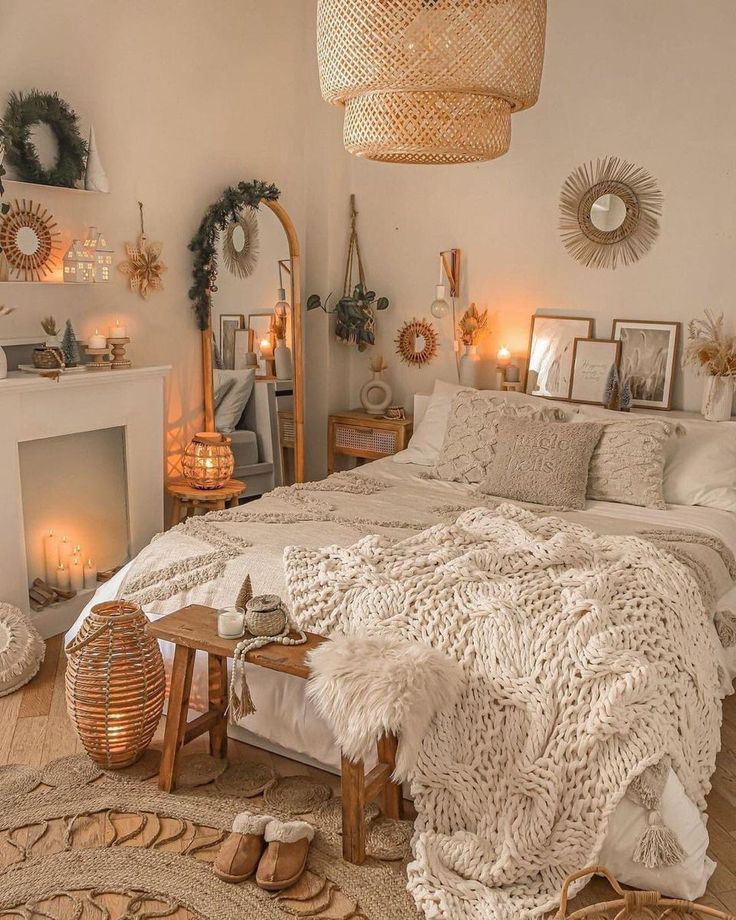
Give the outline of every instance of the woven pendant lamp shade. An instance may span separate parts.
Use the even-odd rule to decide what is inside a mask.
[[[230,479],[234,470],[234,457],[231,447],[231,438],[219,432],[203,432],[195,435],[185,451],[182,464],[183,476],[192,487],[205,490],[222,488]]]
[[[147,618],[137,604],[121,601],[97,604],[83,623],[77,635],[67,647],[66,695],[68,711],[88,755],[96,764],[109,769],[120,769],[135,763],[142,755],[152,740],[163,710],[166,680],[162,656],[157,641],[146,635]]]
[[[347,150],[359,157],[388,162],[430,164],[474,162],[493,159],[509,151],[512,113],[534,106],[539,94],[545,46],[546,0],[318,0],[318,55],[322,93],[327,102],[345,106],[344,144]]]

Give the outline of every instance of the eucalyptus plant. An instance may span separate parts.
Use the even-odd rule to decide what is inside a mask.
[[[354,288],[351,296],[343,296],[335,305],[334,309],[329,308],[331,293],[323,303],[319,294],[312,294],[307,301],[307,310],[321,309],[327,314],[334,314],[336,318],[335,332],[337,339],[350,344],[355,344],[361,353],[375,343],[375,320],[373,309],[380,311],[386,310],[390,305],[387,297],[378,297],[374,291],[365,291],[363,283],[358,282]]]

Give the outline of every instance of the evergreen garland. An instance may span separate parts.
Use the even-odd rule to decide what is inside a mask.
[[[6,174],[6,171],[3,165],[5,154],[5,134],[0,126],[0,199],[4,196],[5,191],[2,179]],[[0,200],[0,216],[1,217],[8,213],[10,209],[10,203]],[[0,252],[2,252],[2,248],[0,246]]]
[[[53,186],[73,187],[84,173],[87,144],[80,136],[77,116],[68,104],[55,93],[43,93],[37,90],[32,90],[27,94],[11,92],[3,124],[7,159],[22,180]],[[53,168],[45,169],[40,161],[30,133],[32,126],[41,122],[47,124],[54,134],[58,145],[58,156]]]
[[[231,186],[225,189],[220,199],[208,207],[197,231],[188,247],[194,254],[193,276],[194,282],[189,291],[189,297],[192,302],[196,317],[198,328],[203,331],[207,329],[210,319],[212,294],[216,293],[217,261],[216,245],[220,232],[225,230],[229,223],[239,219],[243,208],[248,207],[258,209],[261,200],[277,201],[281,193],[276,186],[254,179],[251,183],[241,182],[235,187]]]

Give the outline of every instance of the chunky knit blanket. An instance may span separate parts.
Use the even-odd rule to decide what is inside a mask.
[[[426,916],[451,920],[513,920],[539,916],[553,907],[565,875],[595,860],[605,837],[608,819],[631,782],[667,756],[691,799],[703,810],[719,744],[720,711],[716,640],[705,626],[707,612],[698,579],[678,556],[640,536],[602,536],[573,521],[537,515],[507,503],[495,509],[478,507],[398,542],[386,536],[366,536],[351,547],[288,548],[285,553],[286,578],[294,618],[301,627],[325,634],[375,634],[426,643],[456,659],[464,669],[465,687],[457,703],[434,720],[421,745],[411,784],[418,815],[408,887]]]

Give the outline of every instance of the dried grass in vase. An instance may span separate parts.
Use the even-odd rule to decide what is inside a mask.
[[[719,377],[727,377],[736,376],[736,337],[727,335],[723,313],[717,317],[709,310],[705,309],[705,319],[691,320],[688,325],[688,338],[683,359],[683,366],[694,366],[699,373]]]
[[[470,346],[476,345],[479,337],[482,332],[486,331],[488,320],[488,311],[479,312],[475,303],[472,303],[462,316],[459,322],[458,327],[463,344]]]

